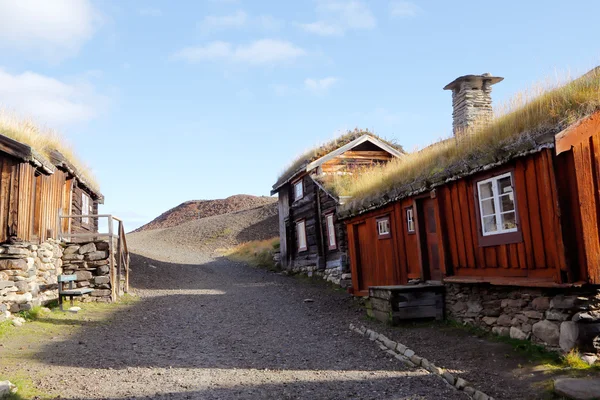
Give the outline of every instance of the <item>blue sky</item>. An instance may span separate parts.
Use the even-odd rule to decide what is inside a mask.
[[[409,151],[451,134],[451,95],[441,88],[459,75],[489,72],[506,78],[494,87],[493,99],[499,105],[517,92],[558,73],[576,75],[600,64],[600,47],[596,27],[600,1],[479,2],[475,1],[323,0],[274,1],[226,0],[180,1],[0,0],[0,104],[61,131],[96,174],[107,200],[101,211],[125,217],[127,229],[133,229],[185,200],[221,198],[240,193],[267,195],[278,174],[299,153],[354,127],[369,128],[384,137],[397,140]]]

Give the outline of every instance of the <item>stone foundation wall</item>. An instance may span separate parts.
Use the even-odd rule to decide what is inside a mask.
[[[484,284],[458,284],[446,283],[446,312],[448,317],[464,323],[474,325],[497,334],[523,340],[529,340],[542,344],[551,349],[567,352],[574,348],[585,353],[600,354],[600,288],[594,287],[559,289],[509,287]]]
[[[57,298],[57,277],[62,271],[62,249],[58,242],[50,239],[48,241],[39,245],[22,242],[13,242],[0,245],[0,322],[10,317],[12,313],[29,310],[36,306],[44,304]]]
[[[64,250],[63,261],[63,270],[65,274],[74,274],[78,277],[74,285],[78,288],[83,288],[85,287],[95,289],[89,295],[85,295],[80,299],[84,302],[94,301],[99,302],[111,302],[111,297],[109,243],[106,241],[92,241],[94,242],[74,243],[67,244]]]
[[[316,276],[322,278],[327,281],[344,288],[348,288],[352,286],[351,273],[343,271],[343,266],[338,266],[324,269],[320,269],[316,266],[305,266],[288,268],[287,271],[294,274],[305,274],[310,277]]]
[[[110,276],[108,242],[101,241],[73,244],[66,244],[50,239],[42,244],[34,244],[26,242],[13,242],[0,244],[0,322],[12,317],[13,313],[30,310],[35,306],[43,305],[58,298],[57,276],[61,274],[76,274],[77,278],[76,287],[89,287],[95,289],[91,294],[83,296],[82,301],[96,301],[109,302],[111,298]]]

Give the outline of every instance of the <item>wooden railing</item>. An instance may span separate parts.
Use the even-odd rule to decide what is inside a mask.
[[[129,293],[129,273],[130,255],[128,249],[124,225],[121,219],[109,214],[90,214],[88,215],[59,215],[58,228],[59,226],[58,239],[62,241],[71,241],[79,239],[83,242],[87,240],[91,241],[107,239],[109,246],[109,263],[110,269],[111,297],[114,302],[125,293]],[[62,232],[62,219],[77,219],[84,218],[100,220],[102,218],[106,218],[108,222],[108,233],[98,232],[74,233],[68,232]],[[114,221],[118,222],[118,226],[115,233]],[[120,284],[123,279],[123,285]]]

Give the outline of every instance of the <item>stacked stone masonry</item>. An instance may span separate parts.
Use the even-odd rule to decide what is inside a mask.
[[[317,277],[321,277],[325,280],[334,284],[340,286],[344,288],[348,288],[352,286],[352,280],[351,273],[344,271],[344,268],[341,266],[332,267],[330,268],[320,269],[316,266],[303,266],[301,267],[294,267],[289,269],[290,272],[296,274],[305,274],[310,277],[316,276]]]
[[[111,295],[108,241],[97,241],[88,243],[66,244],[50,239],[42,244],[15,241],[0,245],[0,322],[12,317],[13,313],[31,310],[34,306],[44,305],[58,298],[58,290],[57,277],[61,274],[77,274],[76,286],[94,288],[93,292],[83,297],[82,301],[110,301]]]
[[[446,310],[448,317],[464,323],[476,326],[500,335],[523,340],[530,340],[544,345],[549,348],[567,352],[574,348],[583,353],[600,354],[600,289],[591,287],[587,288],[554,289],[538,288],[520,288],[482,284],[452,284],[446,283]]]

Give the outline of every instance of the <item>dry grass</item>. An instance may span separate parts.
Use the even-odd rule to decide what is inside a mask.
[[[279,237],[268,239],[267,240],[246,242],[235,247],[225,252],[226,257],[232,260],[246,263],[252,266],[269,269],[270,270],[275,270],[276,266],[273,257],[274,252],[279,249]]]
[[[370,135],[393,147],[399,151],[404,152],[402,146],[392,141],[384,139],[367,130],[355,128],[355,129],[344,134],[328,142],[315,147],[305,152],[299,156],[282,172],[278,178],[278,183],[290,177],[288,176],[294,173],[303,165],[307,164],[324,156],[340,147],[341,147],[366,134]]]
[[[27,145],[35,150],[42,155],[48,158],[50,154],[53,150],[57,150],[81,173],[87,184],[98,191],[99,186],[89,167],[76,156],[72,148],[60,134],[56,131],[42,126],[29,119],[19,117],[14,113],[5,109],[0,109],[0,134]]]
[[[330,177],[325,183],[331,191],[339,195],[350,196],[359,200],[390,189],[415,182],[425,182],[434,175],[447,171],[458,164],[467,165],[478,164],[483,165],[494,162],[506,151],[507,146],[517,144],[521,138],[532,137],[548,131],[564,128],[578,119],[600,109],[600,69],[596,68],[580,78],[561,86],[546,84],[516,95],[512,100],[503,106],[492,123],[482,128],[463,133],[456,138],[445,139],[422,150],[411,153],[400,159],[396,159],[385,165],[366,168],[359,173],[351,175]]]

